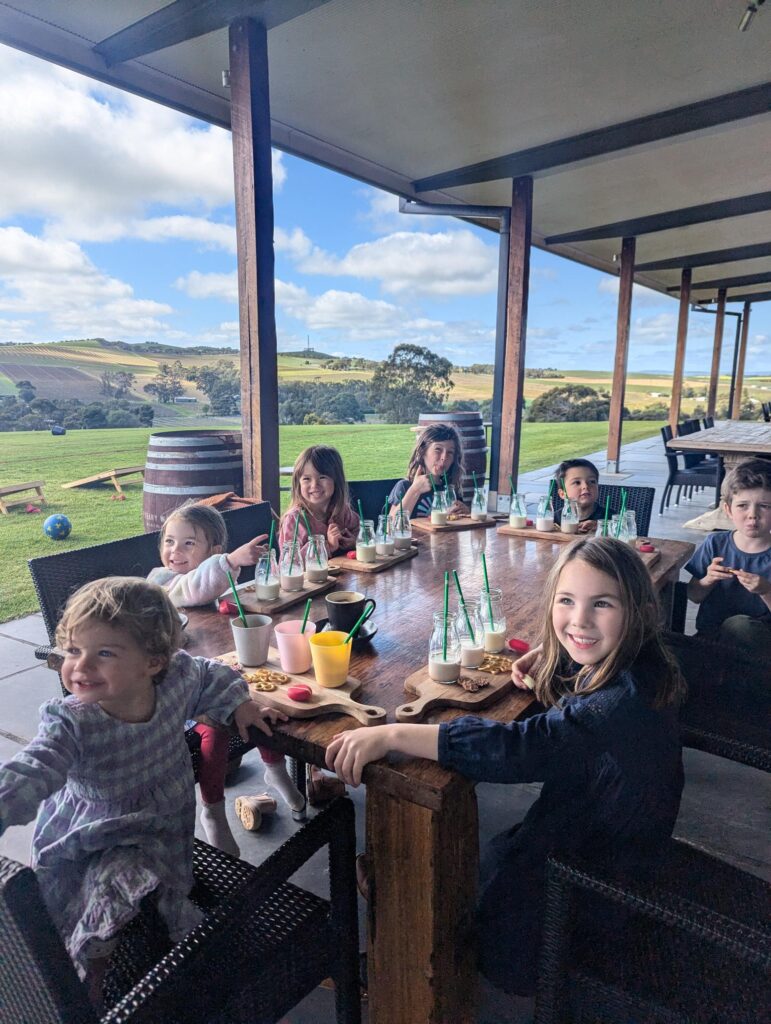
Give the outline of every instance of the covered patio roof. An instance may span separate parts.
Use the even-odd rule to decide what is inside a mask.
[[[724,281],[728,298],[767,298],[771,267],[771,83],[767,80],[771,11],[760,10],[746,33],[736,30],[746,4],[741,0],[709,5],[697,0],[666,4],[597,0],[555,5],[511,0],[476,2],[393,0],[200,0],[129,0],[119,4],[77,0],[5,0],[0,6],[0,40],[222,126],[230,126],[230,94],[221,73],[229,67],[228,24],[242,15],[262,18],[268,26],[272,141],[275,146],[401,195],[431,202],[510,206],[512,177],[533,176],[532,244],[613,273],[623,236],[636,236],[635,280],[663,292],[679,289],[681,267],[693,265],[692,297],[709,302]]]

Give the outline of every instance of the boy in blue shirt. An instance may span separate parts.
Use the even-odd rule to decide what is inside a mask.
[[[766,659],[771,659],[771,461],[752,459],[739,464],[727,474],[723,487],[724,510],[734,523],[735,531],[715,531],[701,544],[685,568],[693,574],[688,587],[688,598],[700,605],[696,620],[697,632],[707,638],[738,646]]]

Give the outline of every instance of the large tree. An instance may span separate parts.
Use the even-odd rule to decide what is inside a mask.
[[[370,388],[370,396],[375,409],[384,414],[388,422],[400,423],[413,421],[420,413],[440,408],[454,386],[450,376],[452,369],[451,362],[424,347],[406,344],[397,345],[389,358],[381,363],[374,372]]]

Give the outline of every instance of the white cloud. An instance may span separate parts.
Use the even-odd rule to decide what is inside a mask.
[[[384,292],[391,294],[417,294],[439,296],[477,295],[495,292],[497,284],[497,249],[487,245],[468,229],[433,233],[400,231],[376,240],[355,245],[341,258],[317,248],[299,262],[299,269],[308,274],[342,275],[378,280]]]
[[[641,285],[633,284],[633,305],[658,306],[672,301],[671,297]],[[598,284],[598,291],[603,294],[611,295],[617,298],[619,291],[619,277],[603,276]]]
[[[310,254],[313,248],[311,241],[299,226],[289,231],[276,227],[274,231],[274,245],[276,252],[283,252],[295,259],[305,258]]]
[[[37,238],[16,227],[0,228],[0,311],[37,315],[44,312],[53,328],[67,335],[129,337],[141,336],[149,332],[165,332],[165,323],[158,318],[172,312],[171,306],[151,300],[136,298],[130,285],[100,272],[76,243]]]
[[[179,278],[174,282],[174,286],[192,298],[199,299],[217,298],[225,301],[238,302],[238,281],[236,272],[204,274],[198,271],[193,271],[187,275]]]
[[[221,128],[204,125],[166,107],[146,101],[0,45],[0,136],[4,140],[0,154],[0,219],[28,215],[41,217],[57,235],[82,240],[99,238],[103,230],[108,238],[121,237],[120,225],[132,221],[154,206],[163,205],[198,213],[233,203],[233,170],[230,134]],[[280,153],[273,158],[274,183],[279,189],[287,175]]]

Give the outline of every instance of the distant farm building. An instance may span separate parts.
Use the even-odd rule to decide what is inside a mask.
[[[188,396],[176,396],[174,399],[174,404],[193,404],[198,402],[198,399],[196,397]]]

